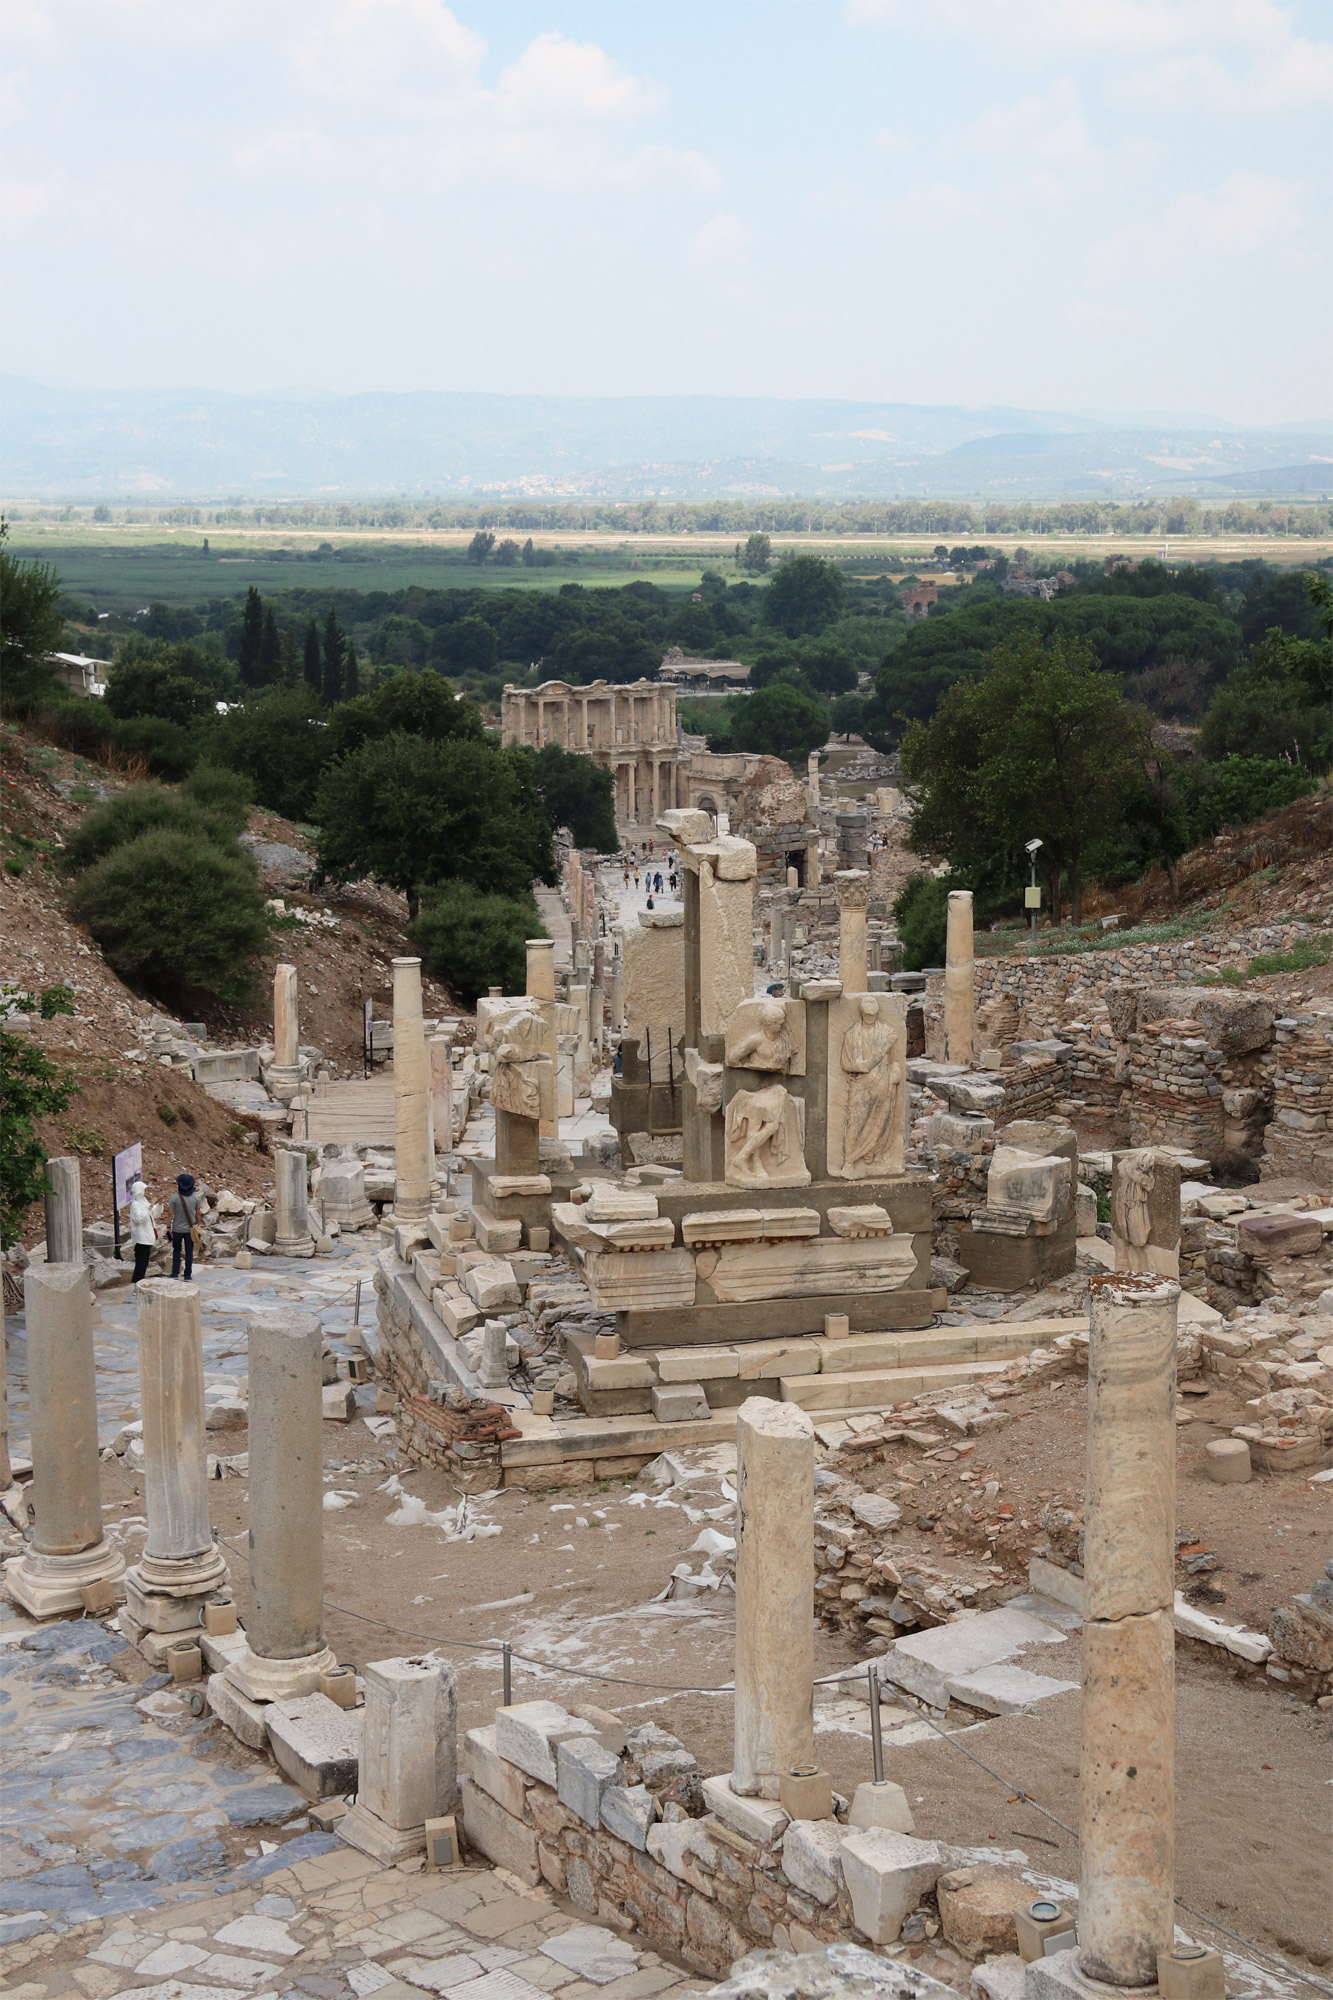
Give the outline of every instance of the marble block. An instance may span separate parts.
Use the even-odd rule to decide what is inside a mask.
[[[879,1179],[902,1173],[908,1105],[906,999],[901,994],[845,994],[829,1006],[828,1052],[827,1158],[830,1175],[847,1180]]]

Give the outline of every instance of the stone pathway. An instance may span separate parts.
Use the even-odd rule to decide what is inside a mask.
[[[644,2000],[705,1991],[708,1983],[691,1977],[617,1932],[560,1909],[550,1891],[529,1889],[499,1870],[426,1871],[419,1860],[387,1869],[343,1845],[274,1870],[263,1885],[201,1895],[187,1887],[176,1889],[156,1908],[105,1921],[94,1938],[89,1930],[35,1951],[9,1987],[14,2000],[118,2000],[118,1995],[142,1994],[154,2000],[266,2000],[283,1993],[303,1993],[315,2000],[418,2000],[426,1993],[452,2000],[581,2000],[596,1993],[608,2000]]]

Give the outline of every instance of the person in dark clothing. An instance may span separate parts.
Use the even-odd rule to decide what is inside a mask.
[[[188,1282],[192,1276],[194,1240],[193,1231],[196,1224],[201,1200],[196,1192],[194,1179],[188,1172],[177,1176],[176,1189],[170,1204],[170,1225],[173,1255],[171,1275],[173,1279],[180,1277],[182,1252],[184,1256],[184,1278]]]

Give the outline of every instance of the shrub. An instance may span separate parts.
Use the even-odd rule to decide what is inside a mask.
[[[69,837],[65,852],[67,866],[75,872],[88,868],[120,848],[153,830],[184,838],[203,838],[226,850],[235,848],[235,829],[227,815],[208,809],[190,797],[155,784],[134,786],[85,813]]]
[[[156,1107],[158,1117],[168,1127],[174,1126],[177,1121],[178,1114],[176,1108],[166,1100],[161,1100]]]
[[[58,1070],[40,1049],[23,1037],[0,1031],[0,1094],[3,1098],[4,1118],[0,1122],[0,1246],[8,1250],[19,1238],[25,1209],[43,1194],[45,1150],[34,1129],[36,1119],[66,1110],[77,1090],[71,1076]]]
[[[529,892],[514,897],[481,893],[470,884],[455,882],[430,893],[410,931],[427,971],[445,981],[459,1002],[470,1007],[491,984],[500,984],[505,992],[523,991],[526,979],[526,940],[546,935],[534,898]]]
[[[244,830],[253,801],[253,787],[244,773],[215,764],[201,762],[194,767],[182,788],[186,797],[219,820],[226,820],[236,835]]]
[[[233,845],[228,853],[199,830],[179,831],[160,826],[114,849],[76,880],[72,905],[120,976],[173,1003],[196,997],[231,1005],[244,1003],[251,990],[253,958],[264,948],[269,933],[253,860]]]
[[[919,970],[944,965],[946,948],[948,897],[950,886],[958,886],[956,879],[918,875],[910,878],[894,902],[893,911],[902,950],[904,970]]]

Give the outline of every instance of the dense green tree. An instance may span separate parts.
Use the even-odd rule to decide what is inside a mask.
[[[737,750],[782,757],[803,767],[810,751],[822,747],[830,735],[830,709],[798,683],[781,678],[752,695],[745,696],[733,704],[728,723],[729,742]]]
[[[1022,881],[1022,843],[1039,837],[1054,918],[1060,919],[1062,873],[1067,872],[1075,923],[1081,921],[1084,850],[1117,823],[1122,799],[1136,778],[1145,717],[1124,701],[1113,679],[1100,672],[1090,647],[1061,636],[1046,645],[1030,630],[996,652],[989,671],[976,681],[959,682],[946,694],[932,723],[909,726],[902,745],[902,771],[915,788],[911,841],[919,852],[939,853],[980,887],[1002,879]]]
[[[820,632],[842,614],[846,596],[846,585],[842,570],[818,556],[802,554],[781,563],[768,585],[763,598],[763,620],[793,637]]]
[[[274,685],[281,679],[282,651],[281,639],[274,608],[270,605],[265,608],[260,643],[259,666],[259,685]]]
[[[255,960],[268,941],[268,925],[253,858],[232,840],[230,853],[201,834],[183,834],[161,827],[119,847],[76,879],[70,899],[76,914],[86,923],[109,964],[125,981],[174,1006],[212,1000],[228,1006],[244,1003],[252,990]]]
[[[288,626],[283,630],[279,678],[283,686],[289,689],[297,685],[301,677],[301,664],[298,654],[294,628]]]
[[[862,697],[854,692],[838,696],[830,705],[830,719],[833,732],[846,737],[860,733],[865,705]]]
[[[768,534],[757,532],[749,535],[742,548],[738,549],[737,560],[739,567],[752,573],[761,573],[767,570],[772,559],[772,544]]]
[[[313,615],[308,620],[305,637],[303,659],[303,677],[308,687],[318,695],[322,689],[323,677],[317,621]]]
[[[473,536],[466,553],[467,561],[481,565],[487,562],[495,548],[496,538],[494,533],[479,529]]]
[[[234,836],[244,832],[254,800],[252,784],[244,774],[213,763],[201,762],[194,767],[183,786],[185,797],[220,822],[226,824]]]
[[[417,672],[404,670],[388,678],[376,691],[339,704],[328,718],[326,762],[356,750],[368,741],[400,731],[435,741],[457,738],[479,740],[483,733],[480,713],[472,701],[459,697],[449,681],[431,669]]]
[[[78,1088],[71,1074],[60,1071],[29,1037],[0,1031],[0,1098],[5,1112],[0,1124],[0,1247],[7,1251],[20,1239],[26,1209],[42,1197],[45,1184],[45,1149],[36,1130],[36,1120],[67,1110]]]
[[[215,699],[206,686],[178,671],[172,659],[140,651],[128,652],[108,671],[105,703],[111,714],[119,718],[158,717],[185,727],[214,711]]]
[[[828,639],[804,646],[798,657],[803,676],[815,690],[829,697],[852,693],[858,685],[858,673],[855,659],[847,649]]]
[[[324,622],[323,637],[323,698],[326,706],[331,707],[343,697],[346,640],[335,609],[331,604]]]
[[[48,656],[60,646],[65,621],[61,609],[62,587],[57,570],[51,564],[15,558],[6,545],[9,532],[8,523],[0,517],[0,696],[8,713],[25,714],[53,693],[59,683]]]
[[[459,1004],[470,1009],[491,984],[499,983],[506,992],[522,991],[526,978],[526,940],[546,936],[534,898],[529,891],[514,897],[482,893],[469,882],[455,881],[427,891],[410,932],[427,972],[445,982]]]
[[[1206,757],[1215,762],[1227,757],[1290,758],[1310,769],[1327,767],[1330,751],[1330,721],[1328,696],[1317,699],[1314,684],[1320,659],[1327,656],[1327,642],[1291,638],[1276,628],[1253,648],[1248,658],[1213,696],[1202,726],[1200,745]]]
[[[494,559],[497,565],[506,567],[515,565],[520,559],[520,548],[518,542],[512,539],[505,539],[500,541],[495,551]]]
[[[382,619],[375,631],[371,647],[371,656],[376,662],[400,666],[419,666],[424,664],[430,652],[432,633],[418,618],[395,612]]]
[[[533,879],[555,881],[553,843],[531,756],[520,750],[501,750],[489,741],[454,740],[437,742],[399,732],[370,742],[325,769],[315,802],[320,870],[337,881],[369,876],[405,894],[414,919],[423,890],[450,880],[466,879],[482,892],[513,896],[528,890]]]
[[[592,848],[601,854],[615,853],[619,847],[614,808],[614,774],[594,764],[589,757],[567,752],[557,744],[547,744],[533,754],[537,781],[552,828],[568,827],[577,848]]]
[[[240,634],[237,656],[238,668],[242,682],[249,687],[260,686],[264,681],[263,664],[264,608],[258,588],[251,584],[247,591],[242,610]]]
[[[474,614],[436,628],[430,643],[431,658],[452,674],[479,676],[494,671],[498,656],[496,634],[490,623]]]
[[[628,619],[622,617],[608,622],[599,629],[576,631],[555,648],[555,664],[562,677],[584,685],[600,679],[622,684],[643,678],[657,679],[664,649],[646,636]]]
[[[292,689],[282,688],[256,693],[210,725],[205,744],[209,757],[246,775],[253,785],[255,798],[262,807],[299,822],[309,817],[320,770],[329,753],[319,696],[303,683]]]
[[[343,671],[343,699],[355,699],[359,692],[359,664],[353,639],[347,635]]]
[[[915,971],[943,966],[946,954],[948,897],[950,890],[963,885],[957,875],[937,878],[927,874],[918,874],[909,878],[892,905],[905,970]]]

